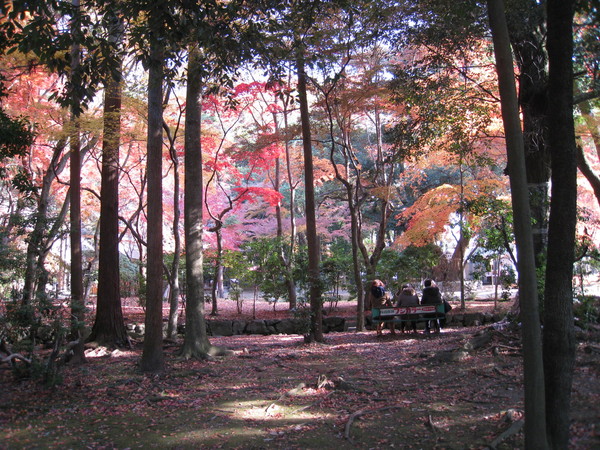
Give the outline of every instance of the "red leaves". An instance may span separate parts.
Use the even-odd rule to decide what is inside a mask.
[[[276,206],[280,201],[284,197],[280,193],[274,190],[269,188],[259,187],[238,187],[233,190],[238,193],[240,201],[248,201],[251,203],[255,203],[260,199],[265,202],[272,206]]]

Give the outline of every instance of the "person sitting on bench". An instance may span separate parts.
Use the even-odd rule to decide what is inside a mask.
[[[421,300],[421,305],[436,305],[442,303],[442,297],[439,289],[434,281],[430,279],[426,279],[424,282],[424,287]],[[435,314],[433,314],[434,320],[427,321],[425,327],[425,334],[429,334],[432,321],[436,333],[440,333],[440,325],[438,320]]]
[[[385,289],[385,285],[380,279],[376,279],[372,282],[370,292],[372,297],[371,304],[372,308],[382,308],[391,306],[390,302]],[[389,326],[392,334],[396,334],[394,325],[393,320],[393,315],[388,319],[384,319],[389,322]],[[377,336],[381,336],[384,323],[380,321],[377,325]]]
[[[394,307],[402,307],[419,306],[419,298],[414,289],[410,284],[404,284],[401,289],[394,297]],[[417,326],[416,321],[411,321],[410,325],[413,331],[413,333],[417,333]],[[404,334],[405,326],[405,322],[402,321],[400,331]]]

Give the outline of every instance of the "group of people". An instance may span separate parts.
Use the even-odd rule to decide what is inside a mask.
[[[404,284],[398,292],[391,299],[385,289],[385,285],[381,280],[375,279],[371,285],[372,307],[406,307],[424,305],[435,305],[443,303],[441,293],[435,282],[430,279],[426,279],[423,284],[422,296],[420,300],[413,286],[409,284]],[[440,326],[438,320],[433,319],[425,322],[425,333],[430,334],[432,325],[436,333],[440,331]],[[400,330],[403,334],[409,324],[414,334],[417,333],[417,325],[416,321],[410,321],[410,323],[402,322]],[[377,326],[377,335],[381,336],[384,323],[380,322]],[[391,334],[396,334],[395,331],[394,321],[389,322]]]

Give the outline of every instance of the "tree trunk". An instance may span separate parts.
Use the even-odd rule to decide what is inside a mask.
[[[503,0],[488,0],[488,12],[492,32],[501,100],[502,115],[505,131],[514,221],[514,230],[517,247],[519,278],[519,293],[521,304],[522,334],[524,358],[525,412],[525,447],[532,449],[543,449],[548,447],[546,440],[544,383],[543,364],[541,350],[541,334],[539,318],[534,248],[531,227],[528,192],[526,180],[524,146],[514,79],[513,64],[504,9]]]
[[[572,288],[577,216],[577,179],[576,146],[573,113],[573,34],[574,0],[548,0],[547,5],[548,24],[547,43],[549,66],[549,96],[552,100],[548,111],[549,133],[549,146],[552,157],[551,199],[549,225],[547,267],[545,286],[544,329],[544,367],[546,390],[546,416],[549,441],[553,449],[563,449],[569,446],[570,403],[576,345],[573,315],[573,293]]]
[[[222,255],[223,251],[222,238],[223,240],[222,231],[222,223],[220,220],[215,226],[216,239],[217,247],[217,252],[215,260],[215,273],[211,289],[212,303],[211,315],[214,316],[218,315],[218,308],[217,293],[219,281],[220,276],[222,280]]]
[[[167,337],[170,339],[175,339],[177,332],[177,328],[179,316],[179,300],[180,290],[179,273],[181,250],[181,241],[179,229],[180,217],[180,206],[179,208],[180,187],[179,160],[175,148],[172,146],[170,150],[170,154],[173,165],[173,178],[174,182],[173,203],[174,212],[173,221],[173,229],[174,247],[173,260],[170,271],[169,316],[167,330]]]
[[[74,356],[73,361],[77,363],[85,362],[83,339],[85,324],[85,307],[83,301],[83,281],[82,258],[81,229],[81,172],[80,133],[79,110],[80,106],[76,95],[72,99],[72,112],[71,117],[72,129],[70,135],[70,223],[71,263],[71,339],[80,342],[73,348]],[[79,78],[80,50],[79,40],[80,32],[77,19],[72,21],[71,28],[75,43],[71,46],[71,83],[76,87]],[[76,16],[79,12],[79,0],[72,0]]]
[[[172,340],[176,339],[179,314],[179,305],[180,287],[179,272],[181,251],[180,220],[181,213],[180,208],[180,168],[179,159],[176,146],[177,132],[172,133],[168,124],[163,121],[163,129],[167,134],[167,138],[169,142],[169,157],[172,164],[173,182],[173,217],[171,229],[174,243],[173,256],[170,267],[165,267],[166,275],[169,285],[169,311],[167,324],[166,337]],[[168,99],[171,91],[169,89],[165,96],[164,104],[168,103]]]
[[[304,155],[306,220],[308,251],[308,274],[310,290],[311,328],[308,338],[310,341],[323,342],[322,320],[322,303],[319,268],[319,247],[316,224],[316,215],[311,135],[307,96],[306,77],[304,66],[304,56],[301,54],[302,50],[298,50],[299,54],[297,60],[298,92],[301,116],[302,135]]]
[[[287,113],[287,99],[283,99],[284,109],[283,113],[284,118],[285,151],[290,190],[290,209],[291,235],[290,244],[287,251],[284,240],[281,201],[278,202],[276,206],[277,234],[281,248],[279,254],[281,262],[285,269],[285,282],[288,294],[288,303],[290,311],[297,307],[297,297],[296,286],[292,271],[292,262],[294,258],[295,229],[294,206],[294,190],[291,172],[291,164],[289,152],[289,141],[287,135],[288,130]],[[278,158],[275,163],[275,172],[274,189],[280,193],[281,175],[281,164]],[[273,116],[277,134],[280,131],[275,112]]]
[[[66,146],[66,140],[59,140],[55,145],[52,157],[49,166],[42,179],[42,183],[39,192],[34,219],[34,228],[29,236],[26,254],[26,265],[25,270],[22,300],[23,304],[30,304],[33,299],[36,288],[36,283],[39,271],[44,270],[44,262],[47,252],[45,249],[49,248],[48,243],[53,240],[60,227],[54,226],[48,231],[49,221],[48,214],[51,188],[53,180],[62,173],[69,159],[70,155],[62,156]],[[60,216],[64,220],[66,216],[66,207],[63,203],[63,209],[64,213]],[[70,193],[66,195],[65,202],[68,206]]]
[[[548,185],[550,177],[550,155],[546,144],[547,138],[547,112],[548,102],[547,91],[546,54],[544,48],[544,4],[533,0],[519,0],[516,4],[512,4],[509,12],[512,19],[508,21],[510,36],[519,70],[519,102],[523,119],[523,133],[526,170],[529,191],[534,249],[536,260],[536,267],[543,267],[547,243],[548,223]]]
[[[201,97],[202,81],[200,75],[200,55],[197,46],[192,46],[189,51],[188,78],[186,98],[185,138],[184,197],[184,229],[186,253],[186,292],[185,333],[184,342],[181,353],[184,358],[193,358],[204,359],[208,357],[211,346],[208,338],[204,316],[203,256],[202,247],[203,223],[203,201],[202,158],[200,134],[201,126]]]
[[[99,255],[98,288],[96,315],[95,320],[89,340],[108,346],[123,346],[129,343],[123,317],[120,290],[119,249],[119,172],[120,123],[121,115],[122,87],[121,80],[108,76],[105,87],[104,120],[104,133],[102,159]],[[116,44],[121,41],[122,24],[116,16],[111,33],[111,40]],[[119,60],[119,75],[121,71],[121,65]]]
[[[163,43],[158,39],[153,39],[150,43],[150,56],[148,82],[148,127],[147,150],[147,171],[148,175],[147,194],[147,287],[146,301],[145,333],[141,366],[141,370],[145,372],[161,372],[164,368],[162,314],[163,292],[163,263],[162,244],[163,240],[162,225],[163,212],[162,201],[162,128],[163,124],[162,109],[162,85],[164,74],[164,52]],[[150,17],[149,23],[155,23],[160,22]]]

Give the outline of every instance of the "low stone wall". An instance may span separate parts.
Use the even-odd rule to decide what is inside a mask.
[[[291,318],[285,319],[251,320],[247,321],[239,320],[223,320],[207,319],[207,331],[210,336],[259,335],[290,334],[303,334],[304,322],[300,319]],[[501,321],[505,315],[497,314],[475,313],[457,313],[447,314],[446,327],[477,326]],[[323,333],[347,331],[355,323],[355,319],[348,319],[341,317],[324,317],[323,322]],[[140,335],[144,335],[144,324],[137,324],[133,323],[128,325],[129,331]],[[364,322],[368,329],[373,329],[369,315]],[[180,326],[178,331],[181,335],[185,332],[185,326]]]
[[[465,327],[478,326],[490,323],[500,322],[505,318],[505,314],[498,313],[494,314],[488,313],[461,313],[457,311],[446,315],[446,320],[445,327]],[[367,326],[370,330],[372,326],[369,315],[366,321]],[[417,324],[421,327],[424,327],[424,322]]]

